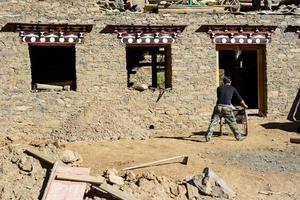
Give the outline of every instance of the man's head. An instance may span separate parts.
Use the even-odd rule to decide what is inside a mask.
[[[231,77],[227,76],[224,76],[223,81],[224,84],[231,84]]]

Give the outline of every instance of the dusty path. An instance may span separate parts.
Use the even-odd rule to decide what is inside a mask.
[[[204,137],[200,134],[206,129],[200,128],[199,132],[194,132],[189,130],[185,130],[165,132],[160,131],[147,140],[124,140],[99,142],[95,143],[91,142],[85,142],[67,143],[67,147],[76,151],[82,155],[84,161],[83,165],[92,168],[94,174],[96,174],[108,168],[115,168],[120,172],[122,168],[141,163],[184,154],[189,156],[188,166],[177,163],[138,169],[134,170],[135,173],[146,172],[154,172],[155,174],[169,177],[175,180],[182,180],[186,177],[200,172],[205,167],[209,166],[229,183],[238,194],[237,199],[300,199],[300,144],[289,144],[289,136],[299,136],[300,128],[297,124],[286,122],[279,122],[269,123],[260,119],[253,118],[249,120],[250,124],[249,138],[241,142],[236,142],[231,135],[213,138],[210,143],[204,143]],[[264,193],[269,190],[269,195],[259,193]]]

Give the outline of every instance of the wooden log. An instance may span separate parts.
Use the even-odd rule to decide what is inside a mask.
[[[100,190],[100,191],[104,191],[119,199],[124,200],[136,200],[133,196],[112,186],[106,183],[104,178],[102,177],[85,176],[79,175],[61,174],[60,174],[56,176],[56,179],[61,180],[66,180],[84,182],[90,183],[98,186],[94,186],[94,188]]]
[[[50,90],[61,91],[63,90],[63,86],[54,85],[44,84],[36,83],[35,85],[35,89],[40,90]]]
[[[295,143],[300,144],[300,138],[290,138],[290,142],[293,143]]]

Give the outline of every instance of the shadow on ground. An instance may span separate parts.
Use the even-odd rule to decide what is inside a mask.
[[[289,132],[293,132],[300,133],[300,123],[298,122],[271,122],[267,123],[261,125],[266,129],[277,129]]]
[[[206,142],[205,140],[205,136],[207,132],[203,131],[198,131],[200,132],[191,132],[193,133],[189,136],[158,136],[154,138],[158,138],[169,139],[186,140],[196,142]],[[214,137],[216,137],[220,136],[219,132],[214,132]]]

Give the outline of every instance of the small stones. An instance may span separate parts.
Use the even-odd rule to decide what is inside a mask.
[[[75,136],[71,136],[67,138],[68,143],[69,142],[73,142],[77,141],[77,137]]]
[[[32,160],[27,157],[24,157],[20,159],[18,163],[18,165],[19,169],[20,169],[25,172],[32,172],[33,168],[33,164]]]
[[[124,181],[123,178],[114,174],[110,174],[108,177],[109,182],[113,183],[114,184],[120,185],[124,185]]]
[[[125,174],[125,180],[128,181],[132,181],[136,179],[136,175],[132,172],[131,171],[127,171]]]
[[[107,169],[104,174],[106,178],[107,178],[110,183],[116,184],[122,186],[120,185],[124,185],[124,179],[121,177],[116,175],[118,174],[117,170],[113,168],[114,169]]]
[[[148,89],[148,86],[145,84],[142,84],[134,86],[134,89],[139,91],[143,91]]]

